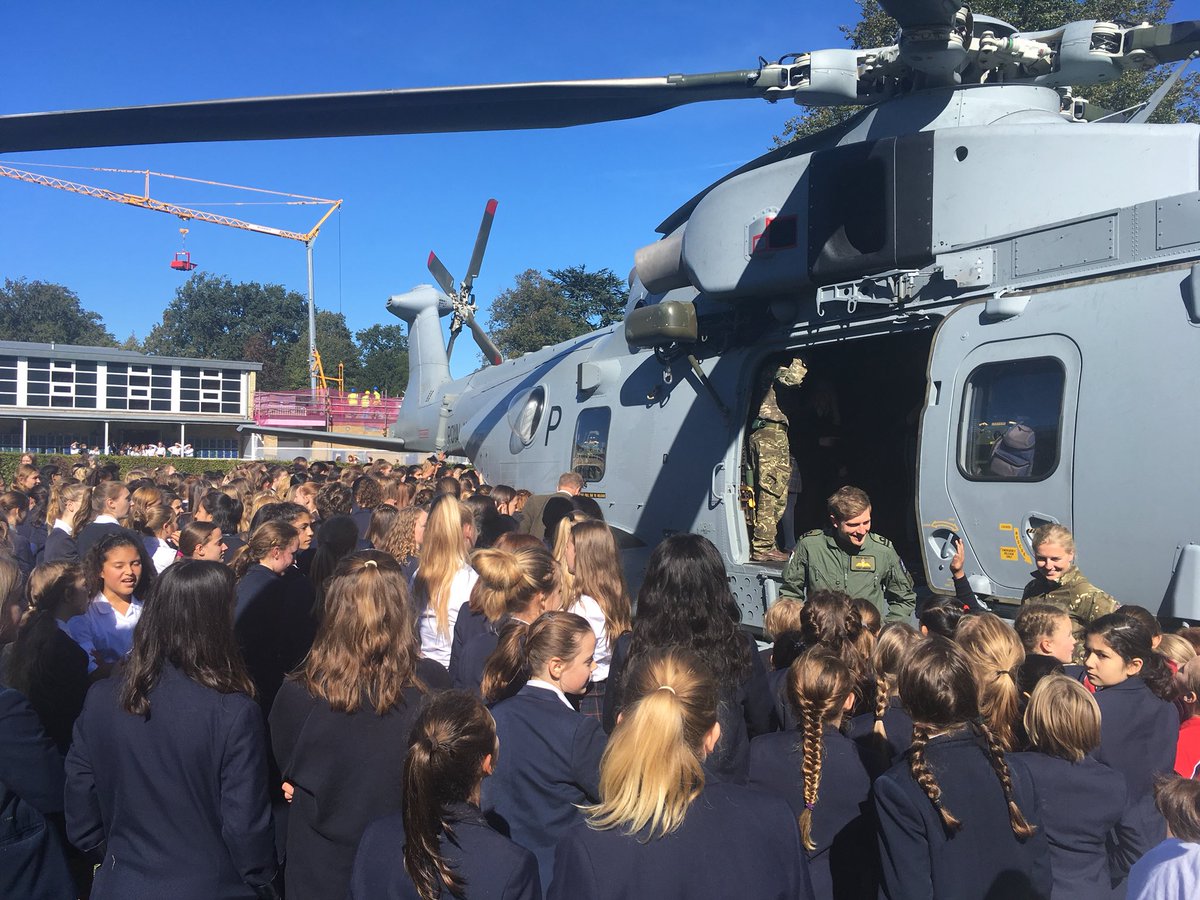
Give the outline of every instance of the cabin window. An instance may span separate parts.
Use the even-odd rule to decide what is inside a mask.
[[[612,411],[607,407],[597,407],[582,410],[578,417],[574,436],[571,469],[576,472],[587,482],[597,482],[603,479],[604,474],[608,437]]]
[[[979,366],[970,375],[965,386],[959,461],[960,470],[968,479],[978,481],[1039,481],[1051,475],[1058,463],[1062,422],[1065,373],[1059,360],[1047,357],[1006,361]]]

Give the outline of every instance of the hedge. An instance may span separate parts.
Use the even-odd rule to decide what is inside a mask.
[[[183,474],[202,474],[209,471],[227,472],[245,461],[237,459],[193,458],[170,457],[162,458],[102,455],[95,458],[98,464],[115,463],[120,469],[122,477],[132,468],[143,468],[152,469],[158,466],[170,464]],[[6,484],[11,484],[23,453],[16,452],[0,451],[0,478]],[[80,456],[56,454],[34,454],[39,467],[51,462],[65,461],[68,468],[80,460]]]

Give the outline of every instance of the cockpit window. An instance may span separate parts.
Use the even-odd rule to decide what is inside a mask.
[[[1057,467],[1060,447],[1065,374],[1062,365],[1054,358],[1036,358],[987,364],[976,368],[968,378],[964,392],[959,464],[962,473],[972,481],[1038,481],[1048,477]]]
[[[609,407],[596,407],[582,410],[578,417],[575,431],[571,464],[571,469],[579,474],[587,482],[591,483],[601,481],[604,475],[611,411]]]

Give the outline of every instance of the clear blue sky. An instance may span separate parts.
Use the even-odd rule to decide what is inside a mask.
[[[721,2],[493,3],[311,2],[101,3],[24,4],[5,17],[5,52],[0,58],[0,113],[126,105],[226,97],[492,82],[656,75],[752,68],[757,58],[845,45],[836,25],[857,18],[852,0],[819,3],[759,4]],[[352,330],[395,320],[382,308],[387,297],[429,280],[424,259],[433,248],[456,276],[462,277],[485,201],[496,196],[500,206],[475,294],[483,307],[525,268],[608,267],[624,277],[662,219],[717,177],[764,151],[796,106],[749,101],[699,105],[640,120],[549,131],[134,147],[7,156],[10,162],[148,169],[212,180],[346,200],[315,244],[317,306],[344,312]],[[184,277],[168,268],[182,222],[168,216],[0,179],[0,276],[55,281],[73,289],[119,339],[148,334]],[[306,284],[303,247],[297,243],[194,222],[186,244],[203,270],[239,281],[278,283],[304,293]],[[280,227],[308,228],[318,214],[269,206],[221,207],[214,210]],[[155,195],[184,204],[256,198],[158,181]],[[42,169],[70,180],[140,191],[139,179]],[[471,370],[478,358],[469,342],[455,353],[455,372]],[[1176,2],[1173,20],[1200,15],[1200,1]]]

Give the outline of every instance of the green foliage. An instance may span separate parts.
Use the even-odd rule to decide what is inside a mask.
[[[120,468],[122,479],[131,468],[152,469],[160,465],[171,465],[184,474],[200,474],[211,471],[227,472],[245,461],[236,459],[183,458],[170,457],[163,459],[127,456],[103,456],[95,457],[100,465],[115,463]],[[0,455],[0,481],[7,485],[11,483],[23,454],[19,452],[3,451]],[[57,462],[68,472],[75,463],[81,461],[82,457],[78,456],[51,454],[37,454],[37,462],[39,466]]]
[[[976,15],[986,15],[1008,22],[1025,32],[1050,30],[1072,21],[1097,20],[1127,25],[1164,22],[1170,14],[1173,0],[977,0],[971,7]],[[1076,93],[1095,106],[1114,112],[1125,110],[1147,99],[1168,76],[1174,65],[1159,67],[1149,72],[1128,71],[1118,81],[1105,85],[1081,85]],[[856,0],[861,12],[857,24],[838,27],[854,50],[887,46],[896,43],[898,28],[894,20],[883,11],[876,0]],[[1200,122],[1200,75],[1190,74],[1184,76],[1149,120],[1155,123]],[[775,146],[781,146],[843,122],[857,111],[859,107],[826,107],[811,109],[787,120],[781,133],[773,138]]]
[[[606,267],[590,273],[581,265],[549,271],[549,277],[531,268],[516,277],[516,285],[502,292],[492,303],[487,331],[506,358],[511,358],[578,336],[620,320],[628,298],[628,290],[623,281]]]
[[[378,323],[355,333],[355,338],[360,349],[361,385],[365,388],[376,389],[393,396],[403,394],[407,384],[409,369],[408,340],[403,327],[398,324],[383,325]]]
[[[343,314],[322,310],[316,310],[316,346],[321,356],[323,367],[326,375],[336,377],[338,362],[345,366],[346,390],[360,386],[359,349],[355,344]],[[286,350],[284,362],[284,379],[287,389],[302,389],[310,385],[310,362],[308,354],[307,327],[299,339]]]
[[[83,308],[79,296],[64,286],[40,281],[6,279],[0,290],[0,339],[20,341],[114,347],[118,344],[113,335],[105,328],[101,315]]]
[[[263,370],[258,381],[259,390],[280,390],[288,386],[284,368],[287,351],[299,340],[307,319],[307,303],[304,297],[281,286],[245,282],[234,285],[227,277],[197,273],[176,290],[176,296],[164,312],[162,322],[151,330],[144,343],[146,352],[161,355],[242,360],[263,363]]]

